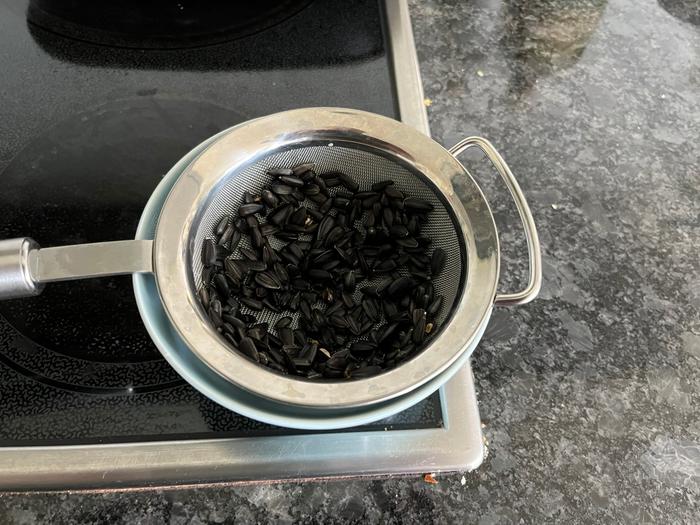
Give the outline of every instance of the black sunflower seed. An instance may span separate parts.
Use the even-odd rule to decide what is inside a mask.
[[[355,275],[353,271],[348,271],[345,275],[343,279],[343,286],[345,290],[352,291],[355,289],[356,283]]]
[[[263,303],[259,300],[255,299],[251,297],[241,297],[240,302],[252,310],[258,311],[263,309]]]
[[[331,325],[336,327],[339,328],[347,328],[348,324],[346,319],[343,315],[335,314],[331,316],[328,320]]]
[[[429,202],[425,200],[415,197],[408,197],[404,199],[404,206],[407,210],[411,211],[420,212],[428,212],[434,209],[433,205]]]
[[[340,370],[344,370],[347,366],[349,355],[349,350],[343,350],[337,352],[330,357],[326,362],[326,368],[331,369]]]
[[[259,249],[264,246],[264,238],[259,228],[255,227],[256,228],[251,228],[251,239],[253,246]]]
[[[279,230],[279,226],[269,223],[265,223],[267,224],[264,224],[259,227],[261,234],[265,237],[276,234]]]
[[[390,228],[393,226],[394,222],[394,213],[392,209],[387,207],[382,209],[382,215],[383,221],[386,227]]]
[[[418,248],[419,245],[416,239],[412,237],[407,237],[403,238],[400,238],[395,240],[396,244],[399,246],[406,248]]]
[[[415,344],[421,344],[425,338],[426,334],[426,324],[427,320],[425,311],[421,309],[415,309],[412,316],[414,327],[413,332],[412,339]]]
[[[294,338],[293,331],[289,326],[277,327],[278,334],[280,339],[285,346],[290,346],[294,345]]]
[[[283,285],[274,273],[267,271],[265,272],[260,272],[255,275],[255,282],[264,288],[273,290],[280,289]]]
[[[393,237],[397,239],[405,238],[409,235],[409,231],[405,225],[399,224],[394,224],[389,230],[389,234]]]
[[[279,182],[274,182],[271,187],[271,191],[276,194],[282,196],[291,195],[295,189],[293,187],[283,183]]]
[[[320,190],[322,194],[329,198],[330,194],[330,193],[324,179],[319,176],[317,176],[312,179],[314,183],[318,185]]]
[[[221,296],[226,297],[229,295],[230,291],[229,285],[226,277],[222,274],[217,274],[214,278],[214,284],[217,290]]]
[[[393,302],[385,301],[382,304],[382,308],[385,316],[388,320],[395,321],[399,311],[396,305]]]
[[[379,204],[380,199],[380,195],[373,195],[363,199],[362,203],[362,207],[364,210],[368,210],[373,209],[373,208],[375,204]]]
[[[384,370],[379,366],[374,365],[368,366],[360,367],[350,371],[348,374],[349,377],[353,379],[358,379],[371,377],[376,375],[382,372]]]
[[[240,330],[244,330],[246,326],[245,322],[239,318],[235,316],[228,314],[223,314],[223,320],[232,325],[235,329]]]
[[[388,185],[384,190],[384,192],[388,198],[393,199],[400,200],[404,199],[404,193],[397,188],[393,185]]]
[[[446,259],[446,252],[441,248],[436,248],[433,252],[430,263],[431,267],[431,271],[433,275],[438,276],[443,269],[445,265]]]
[[[255,251],[251,249],[246,247],[242,247],[243,248],[240,248],[241,255],[246,258],[244,259],[251,260],[257,260],[258,257],[256,252]]]
[[[391,296],[396,297],[402,296],[410,292],[410,290],[416,285],[415,280],[409,277],[403,276],[396,279],[391,283],[387,289],[387,293]]]
[[[284,226],[284,230],[288,232],[292,232],[296,234],[303,233],[305,233],[305,227],[306,226],[289,223]]]
[[[225,271],[234,281],[238,282],[242,281],[247,271],[243,265],[243,261],[228,258],[225,262]]]
[[[372,191],[377,192],[384,190],[388,187],[393,185],[395,181],[391,180],[384,180],[386,181],[382,181],[374,183],[371,187]]]
[[[315,163],[305,163],[299,165],[292,169],[292,171],[293,175],[298,177],[310,171],[313,171],[315,167]]]
[[[288,316],[285,316],[278,319],[274,326],[277,329],[290,327],[292,323],[292,318]]]
[[[297,203],[301,203],[305,198],[305,196],[301,190],[301,188],[295,187],[294,188],[291,195],[291,196]]]
[[[250,204],[245,204],[239,207],[238,212],[240,217],[246,217],[253,214],[260,212],[263,208],[263,204],[253,203],[248,203]]]
[[[315,196],[320,194],[320,187],[316,184],[310,184],[303,189],[304,194],[308,197],[310,197]]]
[[[284,265],[278,262],[274,264],[273,269],[281,283],[286,283],[289,281],[290,277],[288,272]]]
[[[351,293],[345,291],[343,292],[342,292],[341,296],[343,303],[347,308],[351,308],[355,306],[354,298],[353,297]]]
[[[302,206],[290,214],[288,221],[293,224],[301,225],[303,226],[306,220],[307,216],[307,207]]]
[[[381,330],[381,332],[378,336],[378,343],[381,344],[390,341],[395,334],[400,323],[395,322],[390,324],[385,325]]]
[[[263,306],[268,309],[275,313],[280,313],[281,309],[268,297],[262,299]]]
[[[327,198],[325,202],[319,207],[319,212],[325,214],[329,212],[333,205],[333,199],[331,198]]]
[[[215,264],[217,259],[216,254],[216,246],[212,239],[204,239],[202,247],[202,263],[206,266],[211,266]]]
[[[235,223],[235,227],[240,231],[244,233],[246,233],[249,231],[249,227],[247,222],[246,222],[245,218],[238,218]]]
[[[441,296],[437,296],[429,305],[427,308],[427,313],[432,316],[436,315],[440,310],[442,306],[443,301],[443,297]]]
[[[397,262],[392,259],[386,259],[378,262],[378,263],[374,268],[375,273],[388,273],[394,271],[397,267]]]
[[[278,177],[281,176],[289,176],[294,174],[293,170],[288,168],[275,168],[268,170],[268,174],[272,176]]]
[[[251,192],[247,191],[245,191],[243,195],[243,200],[245,204],[250,204],[255,202],[256,200],[256,196],[254,196]]]
[[[355,317],[349,316],[351,317],[347,317],[346,321],[349,329],[353,335],[360,335],[361,329],[360,324],[353,318]]]
[[[215,235],[217,236],[221,236],[224,232],[229,224],[229,218],[228,216],[224,216],[219,222],[216,227],[215,230]]]
[[[223,325],[223,321],[221,317],[220,313],[219,313],[213,309],[210,309],[208,313],[213,325],[218,328],[222,326]]]
[[[344,173],[340,173],[338,176],[343,186],[354,193],[359,190],[359,185],[353,178],[348,175]]]
[[[235,226],[234,228],[233,224],[229,224],[219,238],[219,243],[218,241],[219,246],[223,246],[229,242],[233,236],[233,232],[235,231]]]
[[[342,238],[345,233],[341,226],[334,226],[325,237],[324,242],[326,246],[332,246],[338,241]]]
[[[261,192],[261,197],[263,201],[269,208],[273,208],[277,207],[279,203],[279,199],[271,190],[266,189]]]
[[[371,321],[375,322],[379,321],[380,313],[375,300],[370,297],[365,296],[361,303],[362,308],[367,316]]]
[[[300,188],[304,186],[304,181],[300,178],[293,175],[283,175],[278,178],[280,182],[292,187]]]
[[[266,322],[261,324],[255,325],[251,327],[247,330],[247,336],[256,341],[262,342],[267,334]]]
[[[230,251],[232,252],[236,250],[239,244],[242,237],[241,232],[237,230],[235,230],[231,238],[230,243]]]
[[[236,339],[232,334],[228,333],[224,333],[224,337],[235,350],[238,350],[238,343]]]
[[[208,286],[203,286],[199,291],[199,296],[200,300],[203,305],[208,305],[210,302],[210,298],[209,291],[207,287]]]
[[[301,302],[300,300],[300,310],[303,316],[308,320],[310,320],[311,316],[311,308],[309,304],[306,300],[302,300]]]
[[[287,245],[286,249],[298,259],[300,259],[304,258],[305,254],[303,248],[301,247],[299,242],[294,242]]]
[[[331,273],[325,270],[319,269],[313,269],[308,272],[308,276],[312,279],[319,281],[326,281],[332,279]]]
[[[255,344],[251,338],[246,336],[242,338],[238,345],[238,349],[245,355],[256,361],[259,361],[259,356]]]
[[[323,264],[322,269],[330,272],[331,271],[340,265],[341,263],[342,262],[337,259],[333,259]]]
[[[335,196],[333,199],[333,206],[338,209],[343,210],[345,210],[349,205],[351,201],[348,198]]]
[[[357,341],[359,342],[351,343],[350,350],[352,354],[360,355],[370,353],[374,351],[377,347],[374,343],[367,341]]]

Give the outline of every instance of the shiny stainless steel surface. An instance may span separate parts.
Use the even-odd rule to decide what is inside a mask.
[[[15,238],[11,239],[0,240],[0,299],[8,299],[34,296],[40,293],[43,286],[32,277],[29,265],[29,254],[37,248],[37,243],[29,238]]]
[[[390,31],[390,49],[393,56],[392,64],[397,81],[396,86],[398,97],[399,112],[401,121],[430,136],[427,115],[424,104],[424,96],[417,56],[415,50],[415,45],[408,6],[406,0],[387,0],[385,4],[387,21]]]
[[[31,274],[35,281],[44,283],[112,275],[152,272],[152,241],[142,240],[117,241],[36,249],[29,252],[29,265]]]
[[[105,276],[148,272],[152,272],[152,240],[128,240],[44,248],[40,248],[36,242],[29,238],[0,240],[0,300],[32,296],[40,293],[45,283]]]
[[[496,227],[487,202],[480,189],[463,167],[449,152],[424,134],[396,120],[370,113],[344,108],[305,108],[262,117],[233,128],[215,141],[184,170],[171,190],[162,209],[154,241],[154,270],[162,302],[173,325],[194,354],[220,375],[235,385],[255,394],[287,405],[312,408],[320,411],[375,405],[408,393],[439,375],[476,346],[491,313],[498,280],[499,256]],[[364,150],[407,168],[409,178],[415,179],[417,172],[428,179],[453,215],[454,227],[461,231],[466,252],[466,277],[461,294],[455,297],[451,315],[426,349],[401,366],[370,378],[353,381],[312,382],[291,376],[281,376],[228,349],[229,345],[214,329],[200,305],[191,262],[201,251],[194,240],[202,230],[205,210],[216,205],[215,196],[232,185],[240,189],[239,174],[278,152],[301,148],[302,156],[310,146],[321,146],[321,151],[334,152],[339,148]],[[460,264],[451,278],[454,287],[464,278],[465,268]],[[459,194],[453,188],[452,179],[459,179]]]
[[[167,485],[213,481],[222,481],[413,473],[476,469],[483,461],[484,447],[471,367],[468,363],[439,390],[444,414],[444,429],[420,429],[386,433],[345,431],[325,434],[197,441],[169,441],[149,443],[86,445],[63,447],[22,447],[0,448],[0,488],[7,490],[58,490],[72,488],[107,488],[161,484]],[[385,4],[401,119],[411,124],[425,134],[429,134],[418,69],[403,67],[399,64],[417,64],[407,3],[403,0],[387,0]]]
[[[524,195],[515,177],[507,164],[492,144],[487,140],[480,137],[469,137],[464,139],[450,149],[449,152],[456,157],[468,149],[475,147],[485,153],[506,184],[514,200],[523,224],[527,242],[529,259],[529,278],[528,285],[522,290],[515,293],[497,294],[494,302],[495,306],[510,306],[524,304],[531,301],[538,295],[542,283],[541,250],[537,231],[531,211]]]

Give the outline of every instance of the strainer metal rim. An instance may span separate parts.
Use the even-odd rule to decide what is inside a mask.
[[[287,404],[323,408],[362,406],[381,402],[409,392],[440,374],[475,344],[489,319],[497,287],[499,268],[499,254],[496,227],[488,204],[479,187],[462,165],[441,145],[411,127],[389,118],[363,111],[340,108],[307,108],[279,113],[249,121],[233,128],[216,140],[185,169],[171,191],[160,214],[154,241],[154,271],[163,304],[172,324],[195,355],[225,379],[255,394]],[[375,377],[345,382],[314,382],[274,373],[233,352],[205,318],[192,288],[189,267],[190,239],[195,220],[201,205],[227,174],[285,147],[318,140],[363,144],[402,162],[429,178],[450,206],[463,233],[468,263],[463,295],[456,300],[455,309],[448,323],[425,350],[407,363]],[[456,195],[452,181],[459,179],[460,197]]]

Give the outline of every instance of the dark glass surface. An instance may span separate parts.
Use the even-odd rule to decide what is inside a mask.
[[[26,18],[32,24],[73,39],[105,45],[138,49],[181,49],[229,41],[256,33],[292,17],[308,5],[312,0],[257,0],[253,2],[233,2],[229,0],[153,0],[146,2],[139,0],[122,0],[118,2],[96,2],[92,0],[30,0]]]
[[[396,117],[395,103],[379,8],[375,1],[354,2],[351,10],[341,1],[318,1],[266,29],[232,41],[195,49],[125,49],[93,44],[27,22],[27,3],[0,1],[0,55],[2,103],[0,109],[0,238],[30,235],[44,246],[133,238],[141,210],[160,179],[178,159],[203,140],[221,130],[254,117],[294,107],[332,105],[353,107]],[[0,445],[102,442],[290,433],[241,417],[211,402],[186,384],[164,361],[148,337],[137,311],[129,276],[50,284],[38,298],[0,302]],[[443,424],[437,395],[406,412],[370,427],[375,429],[433,427]]]

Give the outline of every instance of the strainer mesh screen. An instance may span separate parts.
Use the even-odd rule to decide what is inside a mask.
[[[411,172],[402,165],[370,151],[343,146],[318,145],[297,147],[272,154],[237,172],[229,173],[200,214],[200,223],[193,226],[196,232],[190,251],[192,278],[198,290],[202,285],[202,264],[201,260],[202,244],[205,239],[214,237],[213,232],[220,219],[226,214],[237,218],[237,209],[241,205],[244,192],[258,193],[273,180],[267,173],[268,169],[281,167],[292,168],[303,163],[313,162],[317,173],[321,174],[332,171],[343,172],[354,178],[360,186],[360,191],[370,190],[372,183],[392,179],[396,186],[408,196],[419,197],[432,203],[434,208],[421,228],[421,234],[433,240],[429,255],[435,247],[442,247],[447,253],[447,262],[443,271],[434,281],[435,293],[444,295],[443,307],[436,317],[438,327],[442,327],[459,293],[462,275],[466,270],[459,230],[443,202],[423,178]],[[269,322],[271,327],[280,316],[292,315],[289,311],[278,314],[265,310],[261,312],[254,312],[259,322]],[[271,243],[275,249],[283,246],[282,241],[272,238]],[[239,247],[250,247],[248,237],[244,236]],[[361,284],[376,284],[382,280],[377,279]],[[316,207],[307,199],[303,205]],[[233,257],[242,258],[237,249]],[[331,188],[331,193],[342,188]],[[356,299],[362,297],[357,290]]]

